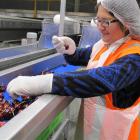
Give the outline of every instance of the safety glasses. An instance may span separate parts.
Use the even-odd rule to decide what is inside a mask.
[[[118,22],[118,20],[116,19],[103,19],[96,17],[92,20],[94,20],[94,22],[97,26],[100,25],[105,26],[103,27],[108,27],[112,24],[110,23]]]

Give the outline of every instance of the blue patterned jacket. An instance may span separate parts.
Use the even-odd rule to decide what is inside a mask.
[[[65,96],[71,96],[81,98],[85,98],[103,95],[107,94],[111,92],[112,92],[113,101],[113,105],[120,108],[126,108],[132,105],[140,96],[140,55],[136,54],[130,54],[119,59],[110,65],[88,70],[78,71],[60,74],[55,73],[54,76],[52,88],[52,94],[55,94]],[[91,53],[92,51],[92,47],[88,47],[90,48],[78,48],[75,53],[75,54],[70,56],[66,55],[65,56],[66,61],[71,64],[73,65],[77,65],[86,66],[90,58]]]

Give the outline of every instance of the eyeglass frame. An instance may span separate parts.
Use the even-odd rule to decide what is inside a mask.
[[[112,24],[110,23],[119,22],[119,20],[117,19],[101,19],[97,17],[96,17],[94,18],[93,19],[94,23],[98,26],[98,24],[100,24],[105,27],[108,27]],[[96,21],[97,21],[97,22],[96,23]]]

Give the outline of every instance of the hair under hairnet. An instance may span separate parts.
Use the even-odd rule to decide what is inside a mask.
[[[140,40],[140,9],[136,0],[97,0],[97,3],[101,2],[101,5],[109,11],[113,13],[116,18],[125,26],[129,29],[130,34],[133,38],[138,39]]]

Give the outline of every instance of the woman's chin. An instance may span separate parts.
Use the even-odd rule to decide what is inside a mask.
[[[109,44],[110,42],[110,40],[108,38],[102,37],[102,39],[105,43]]]

